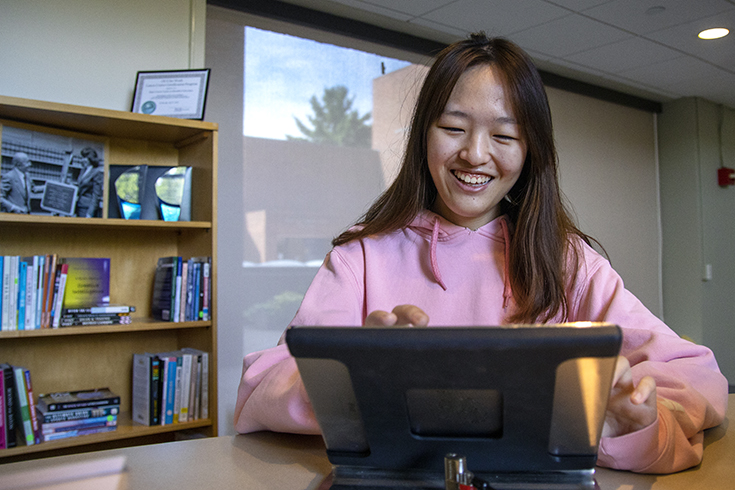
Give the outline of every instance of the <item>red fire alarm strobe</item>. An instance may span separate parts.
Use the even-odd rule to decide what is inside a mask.
[[[718,169],[718,184],[723,187],[726,187],[731,185],[735,185],[735,170],[728,168],[722,167]]]

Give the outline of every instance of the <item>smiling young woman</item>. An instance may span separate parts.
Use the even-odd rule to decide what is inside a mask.
[[[430,70],[417,100],[402,167],[396,179],[354,227],[338,236],[307,292],[291,325],[348,326],[457,326],[517,323],[608,322],[621,326],[624,338],[605,415],[598,465],[656,474],[677,471],[701,462],[703,430],[722,422],[727,402],[727,385],[710,350],[680,338],[628,291],[610,263],[590,246],[588,237],[575,226],[562,203],[550,111],[543,84],[529,57],[510,41],[474,35],[443,50]],[[318,434],[319,428],[295,363],[283,341],[278,346],[245,356],[235,411],[235,428],[240,432],[267,430]]]

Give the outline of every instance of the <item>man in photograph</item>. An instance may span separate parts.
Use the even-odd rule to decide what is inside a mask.
[[[27,154],[22,152],[16,152],[12,160],[12,169],[1,177],[0,182],[0,211],[22,214],[28,214],[30,211],[30,195],[31,185],[29,173],[31,162]]]

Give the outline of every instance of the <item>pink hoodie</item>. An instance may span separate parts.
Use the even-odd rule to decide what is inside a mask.
[[[384,235],[351,242],[330,251],[308,291],[291,325],[361,326],[369,312],[376,310],[390,311],[397,305],[413,303],[428,314],[432,326],[501,325],[513,307],[512,294],[506,274],[508,234],[505,218],[501,217],[474,231],[453,224],[426,210],[407,228]],[[606,260],[590,247],[584,245],[583,264],[578,273],[576,285],[568,294],[569,306],[568,321],[604,321],[619,324],[625,333],[621,353],[629,359],[636,384],[643,376],[650,375],[656,379],[659,417],[655,423],[639,431],[618,437],[601,439],[598,464],[605,467],[652,473],[670,473],[696,465],[701,461],[703,450],[703,430],[723,422],[727,402],[727,384],[710,349],[682,339],[645,308],[635,296],[624,288],[623,281]],[[235,410],[235,428],[241,433],[263,430],[300,433],[320,433],[319,429],[293,359],[282,340],[277,347],[246,355]]]

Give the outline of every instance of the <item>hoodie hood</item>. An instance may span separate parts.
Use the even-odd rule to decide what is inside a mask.
[[[468,233],[478,233],[498,241],[502,241],[504,245],[503,298],[503,308],[507,308],[509,302],[512,298],[512,293],[509,276],[509,261],[510,239],[508,219],[505,215],[499,217],[474,231],[452,223],[432,211],[424,210],[418,215],[408,227],[412,230],[430,240],[429,257],[432,273],[436,282],[446,291],[447,287],[442,279],[440,265],[437,259],[436,249],[439,244],[460,238]]]

